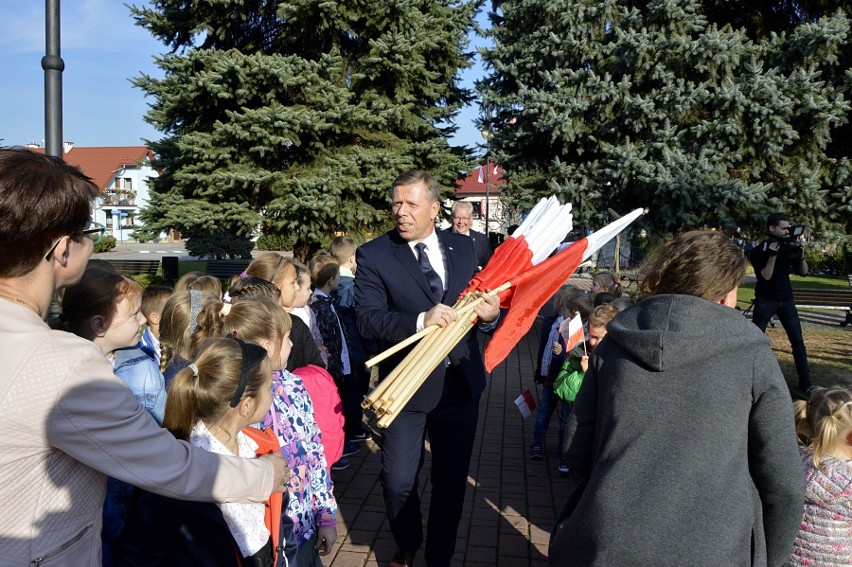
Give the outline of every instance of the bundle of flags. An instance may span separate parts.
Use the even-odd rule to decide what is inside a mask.
[[[475,320],[474,308],[482,299],[473,299],[472,292],[499,294],[501,307],[508,309],[485,349],[485,367],[490,372],[502,362],[532,325],[541,307],[568,279],[580,264],[641,215],[644,210],[638,209],[550,256],[573,226],[570,204],[563,205],[552,197],[540,200],[517,230],[499,247],[483,270],[476,274],[454,307],[459,315],[457,320],[443,328],[429,327],[366,362],[369,367],[404,347],[428,335],[428,339],[419,343],[387,378],[367,397],[362,405],[380,414],[379,427],[386,427],[450,350],[461,340]],[[576,339],[576,323],[569,322],[569,336]],[[528,409],[527,397],[522,394],[523,403]],[[580,321],[580,341],[583,334]]]
[[[553,256],[548,256],[572,227],[569,219],[567,229],[564,223],[565,210],[554,197],[539,202],[521,226],[497,249],[486,267],[473,278],[465,293],[495,289],[505,282],[511,282],[511,287],[500,294],[501,307],[509,309],[485,349],[485,367],[490,372],[502,362],[532,325],[541,307],[570,277],[582,263],[642,214],[644,209],[637,209],[583,239],[574,242]]]

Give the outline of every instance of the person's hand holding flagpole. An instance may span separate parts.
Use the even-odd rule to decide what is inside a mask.
[[[370,408],[379,415],[378,426],[387,427],[429,375],[474,324],[476,316],[470,304],[483,301],[478,295],[484,293],[499,293],[502,307],[509,309],[485,350],[485,366],[489,372],[505,358],[531,326],[540,308],[573,273],[579,265],[643,213],[642,208],[636,210],[547,258],[572,228],[571,204],[561,205],[554,196],[540,201],[516,231],[499,247],[484,269],[476,274],[455,305],[457,319],[444,327],[431,326],[418,334],[422,339],[403,360],[362,403],[363,407]],[[396,345],[366,363],[369,367],[404,347]],[[580,341],[583,337],[582,322],[576,317],[579,322]],[[574,324],[569,335],[574,336],[576,329]],[[412,337],[405,344],[417,340]]]

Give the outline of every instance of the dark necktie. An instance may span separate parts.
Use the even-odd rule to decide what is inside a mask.
[[[418,261],[423,272],[431,288],[433,299],[439,303],[443,296],[443,284],[440,278],[433,268],[426,253],[426,246],[423,242],[415,244],[415,247],[418,253]]]

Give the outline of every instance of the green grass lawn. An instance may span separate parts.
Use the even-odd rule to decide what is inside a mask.
[[[131,276],[135,281],[144,287],[151,285],[164,285],[171,286],[174,282],[167,281],[162,276],[162,264],[154,276],[145,274]],[[178,262],[178,278],[192,271],[199,271],[203,272],[206,268],[207,260],[191,260],[183,261]],[[227,285],[227,282],[223,280],[223,286]]]
[[[202,271],[202,272],[206,269],[207,261],[205,260],[183,260],[178,263],[178,277],[182,276],[189,272],[194,271]]]
[[[848,282],[846,276],[790,276],[791,283],[794,288],[839,289],[849,289]],[[739,288],[738,295],[738,307],[745,309],[751,304],[754,298],[755,282],[746,282]]]
[[[811,369],[811,378],[814,385],[827,386],[838,384],[852,387],[852,343],[849,328],[806,326],[803,331]],[[798,381],[790,346],[784,331],[779,324],[777,328],[769,328],[766,333],[771,339],[783,373],[794,397],[805,398],[805,393],[799,391],[797,387]],[[845,276],[791,276],[791,283],[794,288],[850,289]],[[749,282],[740,287],[738,293],[738,308],[747,309],[754,298],[755,282]]]

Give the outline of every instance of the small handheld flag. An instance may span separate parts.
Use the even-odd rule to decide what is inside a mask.
[[[530,390],[525,390],[514,402],[525,419],[531,416],[532,412],[536,409],[536,404]]]
[[[560,328],[560,333],[562,336],[565,343],[565,351],[567,352],[583,341],[585,337],[582,322],[578,312],[573,318]]]

